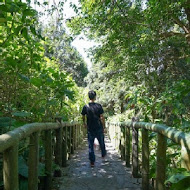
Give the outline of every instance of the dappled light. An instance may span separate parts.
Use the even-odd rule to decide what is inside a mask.
[[[141,185],[140,181],[132,177],[131,169],[125,167],[125,162],[121,160],[120,156],[118,154],[117,150],[114,149],[108,138],[106,138],[106,144],[107,156],[102,160],[101,155],[99,147],[95,150],[96,157],[95,166],[91,168],[88,158],[88,148],[86,143],[81,147],[75,153],[68,162],[68,167],[62,169],[63,177],[58,179],[54,179],[55,181],[55,189],[69,189],[67,190],[82,189],[86,190],[89,189],[93,190],[102,189],[108,190],[125,189],[131,189],[140,190]]]

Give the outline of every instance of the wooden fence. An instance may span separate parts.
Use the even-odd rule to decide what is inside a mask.
[[[164,125],[156,124],[142,122],[138,122],[126,121],[128,122],[112,123],[107,123],[108,130],[109,136],[114,146],[118,149],[120,153],[122,158],[126,161],[126,167],[132,165],[132,175],[136,178],[140,177],[139,174],[139,129],[141,129],[142,135],[142,190],[148,190],[150,186],[149,183],[149,131],[157,133],[158,138],[157,147],[156,170],[156,190],[164,190],[165,188],[164,183],[166,179],[166,152],[167,146],[166,139],[168,138],[181,146],[181,167],[185,168],[190,171],[190,134],[182,132],[170,127]],[[132,156],[130,155],[132,151]]]
[[[52,165],[54,160],[57,165],[65,167],[69,155],[74,153],[74,151],[82,141],[83,137],[86,133],[84,128],[80,124],[74,123],[68,123],[59,122],[55,123],[35,123],[27,124],[5,134],[0,135],[0,152],[3,153],[3,172],[4,190],[19,190],[18,161],[18,152],[19,142],[24,139],[29,138],[29,145],[28,168],[28,190],[38,190],[38,174],[39,152],[39,138],[42,136],[39,134],[44,132],[44,137],[43,142],[44,140],[45,158],[45,185],[44,189],[51,190],[52,186]],[[51,146],[53,141],[55,141],[55,146]],[[54,129],[56,131],[53,133]]]

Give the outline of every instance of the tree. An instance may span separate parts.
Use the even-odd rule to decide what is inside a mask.
[[[102,62],[108,73],[112,73],[112,79],[122,77],[128,86],[127,89],[131,87],[136,88],[136,92],[140,94],[137,96],[141,99],[146,97],[154,101],[161,99],[163,100],[168,90],[175,91],[173,88],[183,80],[190,81],[190,62],[189,55],[190,51],[189,44],[189,28],[190,24],[189,17],[189,0],[173,1],[165,1],[159,2],[154,0],[148,1],[111,1],[97,1],[83,0],[78,11],[78,15],[67,24],[73,29],[73,34],[77,35],[84,29],[85,33],[90,39],[94,39],[101,43],[99,47],[92,49],[91,53],[94,55],[94,62]],[[164,106],[168,109],[163,108],[161,112],[155,109],[154,103],[150,106],[146,104],[147,109],[150,109],[150,118],[160,117],[164,120],[163,116],[165,112],[169,113],[168,119],[170,124],[175,123],[174,115],[172,111],[173,106],[166,101]],[[141,108],[143,102],[136,101],[137,111]],[[183,116],[187,118],[189,111],[187,108]],[[131,99],[136,99],[135,92]],[[104,75],[105,81],[108,75]],[[182,117],[178,113],[177,118]],[[143,115],[148,111],[144,110]],[[115,83],[113,88],[117,86]]]
[[[66,71],[71,74],[76,83],[80,86],[85,86],[84,79],[86,76],[88,72],[87,66],[82,57],[75,48],[71,46],[72,39],[66,32],[61,22],[57,22],[55,25],[54,18],[47,26],[43,29],[44,31],[44,36],[46,36],[45,47],[46,52],[45,55],[51,59],[52,58],[56,59],[59,63],[61,69]]]
[[[44,55],[45,51],[43,44],[45,39],[42,37],[38,23],[38,13],[27,4],[19,1],[6,1],[0,4],[1,15],[0,36],[0,52],[1,50],[0,62],[0,116],[12,118],[16,119],[15,127],[20,125],[19,121],[24,121],[28,122],[33,121],[45,121],[52,120],[57,113],[64,116],[67,121],[69,112],[69,102],[74,99],[74,94],[78,89],[69,73],[59,68],[57,61],[49,59]]]

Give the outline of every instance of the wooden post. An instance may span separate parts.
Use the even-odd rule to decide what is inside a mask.
[[[68,144],[67,142],[68,146],[68,156],[69,154],[68,158],[70,159],[71,155],[71,126],[67,126],[68,137],[67,135],[68,139]]]
[[[124,161],[125,159],[125,126],[123,125],[121,125],[121,157]]]
[[[79,141],[80,137],[80,126],[78,125],[76,125],[77,137],[77,146],[76,144],[77,148],[78,148],[80,141],[79,143],[80,139]]]
[[[121,125],[118,124],[118,150],[121,157],[122,157],[121,153],[122,155],[122,144],[121,140],[122,142],[121,129]]]
[[[113,124],[110,126],[111,128],[110,132],[111,130],[111,141],[114,146],[114,150],[115,148],[115,125]]]
[[[52,188],[52,134],[51,130],[47,130],[46,132],[45,130],[45,175],[46,173],[45,182],[45,189],[47,190],[51,190]]]
[[[19,190],[18,170],[18,143],[15,144],[15,145],[11,147],[4,151],[3,156],[3,170],[4,188],[6,190]]]
[[[80,136],[79,131],[79,125],[76,125],[76,135],[77,133],[76,138],[76,147],[80,146],[79,145],[79,134]]]
[[[84,136],[85,138],[85,133],[84,126],[82,125],[80,125],[80,140],[81,138],[80,143],[82,143]]]
[[[108,137],[111,141],[111,129],[109,121],[107,124],[107,131]]]
[[[165,190],[165,187],[164,183],[166,179],[166,139],[162,134],[158,133],[158,141],[157,154],[157,158],[156,175],[156,190]]]
[[[30,138],[29,150],[28,163],[28,189],[31,190],[38,190],[38,171],[39,155],[39,134],[40,133],[36,132],[32,134],[31,133]]]
[[[84,142],[83,141],[83,138],[85,137],[84,133],[85,134],[83,130],[84,126],[83,128],[83,125],[80,125],[80,139],[81,139],[80,143]]]
[[[74,144],[75,146],[74,147],[76,151],[78,144],[77,146],[78,138],[78,134],[77,125],[75,125],[75,143]]]
[[[137,178],[139,177],[138,172],[138,129],[133,126],[132,129],[132,173],[133,177]]]
[[[73,149],[76,150],[77,144],[76,146],[77,142],[77,136],[76,125],[74,125],[73,128]]]
[[[130,146],[131,142],[130,144],[130,137],[131,139],[130,134],[130,127],[126,126],[125,129],[126,132],[125,137],[125,153],[126,167],[130,167],[130,148],[131,150]]]
[[[62,150],[62,166],[65,167],[66,167],[67,157],[67,147],[68,149],[67,144],[67,140],[68,142],[67,135],[68,135],[67,130],[68,129],[65,125],[63,128],[63,135]]]
[[[112,124],[109,125],[109,129],[110,133],[109,131],[110,137],[110,139],[113,145],[114,137],[113,133],[114,129],[114,125]]]
[[[142,190],[149,190],[149,141],[148,130],[146,129],[142,129]]]
[[[118,128],[118,124],[116,124],[116,147],[118,152],[119,152],[119,148],[118,144],[119,138]]]
[[[55,164],[56,164],[61,167],[62,165],[62,145],[63,133],[62,128],[60,123],[60,128],[59,128],[55,130],[56,134],[56,138],[55,151]],[[60,169],[56,169],[55,172],[55,176],[57,177],[61,177],[61,169],[59,168]]]
[[[78,126],[78,146],[81,144],[82,140],[81,127],[80,123]]]
[[[77,135],[76,140],[77,138],[76,145],[77,149],[79,145],[79,139],[80,135],[79,131],[80,127],[79,125],[76,125],[76,131]]]
[[[114,135],[115,137],[114,142],[114,146],[116,150],[117,138],[117,129],[116,131],[117,128],[115,123],[114,125]]]
[[[74,154],[74,126],[73,125],[69,128],[71,128],[71,154]]]
[[[121,154],[120,149],[120,142],[121,138],[120,133],[120,126],[121,125],[117,124],[117,146],[119,154]]]
[[[111,124],[109,125],[109,129],[110,133],[109,131],[111,142],[113,143],[114,138],[113,140],[114,137],[113,133],[114,131],[114,130],[113,126],[114,128],[113,124]]]
[[[189,150],[186,148],[186,144],[184,142],[183,145],[181,147],[181,167],[184,168],[185,168],[190,171],[190,150]]]
[[[62,128],[59,128],[55,130],[56,132],[56,137],[55,152],[55,163],[60,166],[61,166],[62,160],[62,141],[63,135]]]

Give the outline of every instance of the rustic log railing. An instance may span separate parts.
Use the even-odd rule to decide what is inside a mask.
[[[44,136],[45,162],[45,185],[44,189],[48,190],[52,190],[52,170],[53,156],[52,141],[54,137],[55,139],[55,151],[54,149],[55,157],[55,163],[61,167],[65,167],[69,155],[74,153],[74,151],[82,141],[83,137],[86,133],[84,128],[80,124],[76,123],[67,123],[59,122],[55,123],[35,123],[27,124],[5,134],[0,135],[0,152],[3,153],[3,172],[4,190],[19,190],[18,165],[18,151],[19,143],[22,139],[30,138],[29,148],[28,165],[28,190],[38,190],[38,173],[39,151],[39,141],[40,133],[44,131],[45,132]],[[52,130],[55,130],[55,137],[53,136]]]
[[[125,122],[113,123],[107,122],[109,136],[113,144],[119,151],[121,155],[121,158],[124,158],[126,162],[126,166],[130,167],[130,163],[132,163],[132,173],[133,177],[138,178],[139,176],[139,146],[138,133],[139,129],[142,129],[142,190],[149,190],[149,135],[149,131],[156,132],[158,136],[157,149],[157,156],[156,161],[157,159],[156,170],[156,190],[164,190],[165,186],[164,184],[166,176],[166,149],[167,147],[166,138],[170,139],[181,146],[181,167],[185,168],[190,171],[190,134],[179,131],[171,127],[165,125],[148,123],[142,122],[136,122],[129,121]],[[132,159],[130,153],[131,151],[132,146]]]

